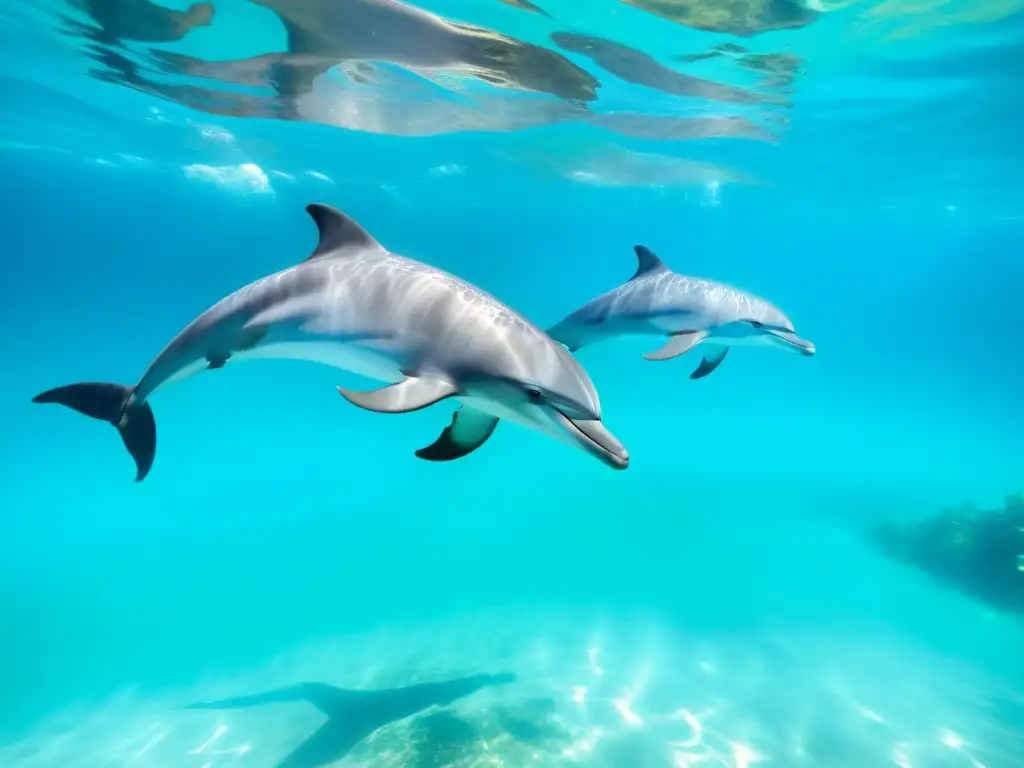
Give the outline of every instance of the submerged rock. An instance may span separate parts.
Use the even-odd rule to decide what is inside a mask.
[[[1024,613],[1024,496],[1015,494],[1007,497],[1002,508],[990,510],[977,510],[970,505],[944,510],[931,519],[909,523],[884,522],[869,531],[869,539],[886,555],[928,573],[940,581],[1001,610]]]

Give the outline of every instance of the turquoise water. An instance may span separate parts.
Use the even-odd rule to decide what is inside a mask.
[[[966,500],[990,509],[1024,486],[1018,301],[1024,286],[1024,158],[1019,135],[1024,19],[1015,3],[749,4],[595,3],[438,0],[402,28],[403,6],[359,0],[217,1],[209,24],[130,0],[65,3],[0,3],[0,155],[4,193],[0,214],[3,376],[0,380],[0,765],[16,768],[78,767],[569,766],[652,768],[771,766],[1016,768],[1024,763],[1022,619],[879,553],[863,534],[871,522],[920,520]],[[201,311],[244,284],[302,261],[317,243],[306,204],[322,201],[351,215],[390,250],[454,273],[546,328],[635,272],[634,244],[650,246],[674,270],[739,286],[779,305],[818,352],[812,357],[738,348],[709,378],[689,380],[701,348],[662,364],[642,359],[664,342],[652,336],[616,339],[575,352],[600,394],[603,422],[630,451],[626,472],[517,424],[502,423],[482,449],[449,464],[415,458],[451,421],[446,401],[409,415],[381,415],[353,407],[335,389],[375,387],[368,379],[310,362],[262,361],[205,372],[153,396],[160,443],[151,475],[136,485],[131,460],[109,427],[30,398],[75,381],[135,382],[163,346]],[[516,681],[463,684],[456,694],[339,694],[334,716],[312,704],[304,682],[371,691],[506,672]],[[240,708],[190,709],[187,705],[283,690],[277,700]]]

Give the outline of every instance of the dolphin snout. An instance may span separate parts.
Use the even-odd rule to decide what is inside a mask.
[[[556,416],[565,430],[578,446],[614,469],[626,469],[629,464],[629,454],[625,447],[603,424],[600,420],[570,418],[556,409]]]
[[[805,356],[813,356],[816,351],[815,345],[811,342],[801,338],[791,331],[771,331],[771,334],[787,348],[800,353]]]
[[[813,356],[816,352],[816,348],[813,342],[794,336],[793,336],[790,342],[792,346],[804,356]]]

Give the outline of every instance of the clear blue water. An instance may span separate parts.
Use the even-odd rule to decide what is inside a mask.
[[[1016,768],[1024,764],[1024,627],[1020,619],[879,553],[862,533],[871,521],[916,521],[968,499],[987,509],[1024,485],[1019,304],[1024,287],[1024,160],[1018,119],[1024,108],[1024,20],[1019,3],[854,3],[841,7],[695,2],[675,21],[645,3],[538,1],[548,15],[492,0],[424,2],[429,12],[492,31],[424,66],[427,34],[386,39],[345,16],[346,54],[321,51],[308,79],[274,3],[216,0],[213,21],[167,43],[125,40],[143,6],[124,0],[82,7],[8,0],[0,5],[0,238],[3,371],[0,392],[0,765],[7,767],[606,766],[612,768],[757,766]],[[487,290],[544,328],[634,273],[634,244],[649,245],[677,271],[734,284],[778,303],[818,349],[814,358],[739,349],[708,379],[688,379],[701,353],[660,364],[641,358],[662,343],[653,337],[615,340],[576,353],[600,392],[604,422],[631,451],[630,469],[620,473],[539,433],[503,423],[482,450],[445,465],[414,457],[450,420],[447,404],[395,417],[355,409],[334,388],[372,386],[365,379],[313,363],[278,361],[231,366],[181,382],[154,396],[160,446],[151,476],[135,485],[130,460],[110,428],[30,398],[72,381],[135,381],[165,343],[204,308],[244,284],[303,260],[317,239],[303,206],[318,200],[350,213],[391,250],[445,269]],[[185,705],[313,682],[369,690],[509,671],[517,680],[376,722],[374,703],[357,698],[340,720],[363,723],[349,748],[286,759],[326,718],[303,698],[238,709],[188,710]],[[353,12],[355,0],[294,3],[308,36],[330,38],[325,8]],[[604,39],[599,54],[552,32]],[[746,48],[698,59],[723,43]]]

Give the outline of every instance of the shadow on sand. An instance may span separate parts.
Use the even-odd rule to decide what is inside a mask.
[[[483,674],[447,681],[376,690],[353,690],[337,688],[323,683],[305,683],[253,695],[191,704],[185,709],[233,709],[285,702],[308,702],[329,718],[321,727],[278,764],[275,768],[319,768],[339,760],[346,755],[361,741],[379,728],[435,706],[445,706],[487,687],[512,683],[516,675],[506,673],[493,675]]]

